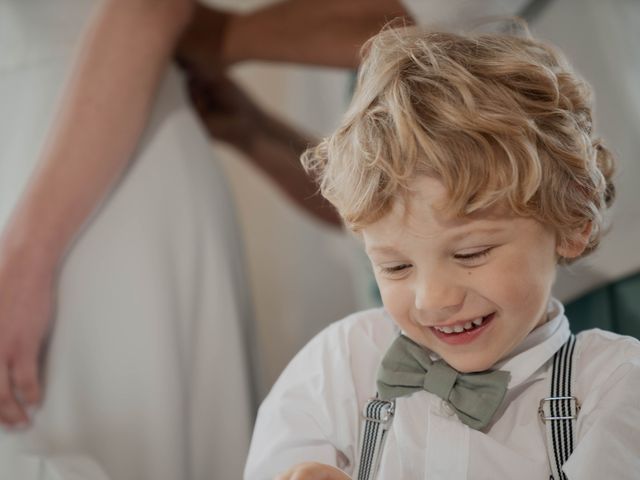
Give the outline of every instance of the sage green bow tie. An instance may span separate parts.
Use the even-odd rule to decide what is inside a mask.
[[[391,345],[383,359],[377,374],[377,385],[380,399],[389,400],[411,394],[422,389],[437,395],[449,403],[462,422],[474,429],[481,429],[487,426],[505,396],[510,374],[504,371],[497,371],[463,374],[457,371],[442,360],[432,361],[425,349],[402,334]]]

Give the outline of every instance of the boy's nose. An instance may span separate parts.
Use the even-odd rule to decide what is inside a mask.
[[[427,279],[423,278],[416,287],[415,292],[415,307],[418,311],[429,312],[436,314],[442,312],[452,313],[463,304],[465,293],[465,289],[445,276],[436,276]]]

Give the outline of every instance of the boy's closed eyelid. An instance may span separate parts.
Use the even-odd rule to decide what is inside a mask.
[[[396,262],[394,263],[390,263],[380,264],[379,263],[378,268],[384,270],[396,271],[401,270],[407,268],[411,266],[411,264],[407,262]]]
[[[466,259],[475,258],[489,253],[501,245],[482,245],[484,246],[471,247],[447,253],[446,256],[450,256],[456,259],[462,260]],[[387,271],[398,271],[413,266],[412,262],[402,261],[396,261],[392,262],[386,261],[384,262],[373,262],[376,267],[380,270]]]
[[[492,250],[497,247],[494,245],[482,245],[484,246],[471,247],[457,250],[451,254],[455,258],[470,258],[475,255],[485,253]]]
[[[385,264],[377,265],[377,268],[380,273],[384,275],[394,276],[399,276],[405,274],[407,270],[408,270],[413,266],[409,263],[396,263],[394,264]]]
[[[498,246],[488,246],[480,249],[468,251],[468,253],[456,253],[452,255],[454,259],[462,264],[466,267],[483,265],[491,254]]]

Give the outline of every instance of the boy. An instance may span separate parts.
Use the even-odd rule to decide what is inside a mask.
[[[329,327],[308,344],[289,365],[260,409],[245,475],[247,479],[346,479],[447,479],[636,478],[640,463],[640,410],[633,396],[640,388],[640,344],[633,339],[593,329],[572,338],[562,305],[549,296],[557,264],[580,258],[598,247],[605,210],[613,200],[612,159],[607,149],[592,136],[590,90],[553,48],[534,40],[503,35],[462,36],[407,29],[385,30],[369,42],[352,105],[338,131],[302,157],[306,168],[318,176],[323,194],[336,208],[348,226],[361,235],[382,295],[385,308],[357,313]],[[360,414],[367,405],[368,422]]]

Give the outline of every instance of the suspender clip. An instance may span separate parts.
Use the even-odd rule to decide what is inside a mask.
[[[365,421],[381,424],[384,426],[391,423],[395,410],[395,402],[391,401],[385,401],[374,398],[367,402],[363,410],[362,414]]]
[[[376,478],[381,460],[384,445],[387,433],[391,427],[395,410],[395,401],[387,401],[376,398],[371,398],[366,404],[363,410],[362,414],[365,420],[360,443],[360,460],[357,465],[355,474],[353,478],[359,480],[373,480]]]
[[[538,412],[543,424],[547,421],[570,420],[575,420],[580,410],[580,404],[575,396],[562,396],[560,397],[547,397],[540,400]],[[552,402],[558,402],[557,404]]]

